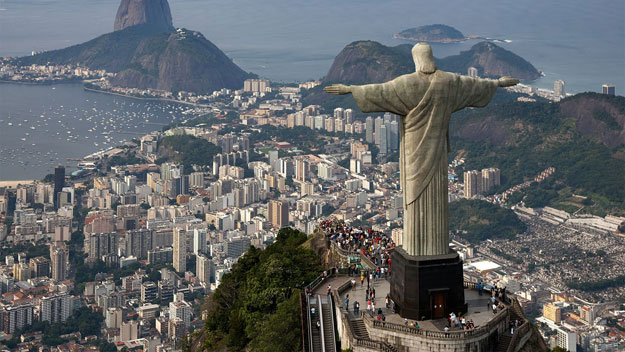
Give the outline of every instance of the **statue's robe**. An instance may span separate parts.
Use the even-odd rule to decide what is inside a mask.
[[[498,86],[498,80],[474,78],[437,70],[430,74],[419,72],[404,75],[383,84],[373,84],[351,87],[353,96],[362,112],[390,112],[401,116],[400,131],[400,179],[403,192],[404,222],[402,245],[407,254],[417,256],[446,254],[449,252],[448,187],[447,155],[449,148],[449,122],[451,114],[466,107],[482,107],[487,105],[492,98]]]

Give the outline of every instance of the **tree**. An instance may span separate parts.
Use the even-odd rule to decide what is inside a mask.
[[[555,352],[567,352],[568,350],[558,346],[555,347],[550,351]]]
[[[300,322],[298,292],[320,274],[321,268],[318,256],[311,250],[300,246],[307,240],[307,235],[291,228],[284,228],[279,231],[276,241],[263,251],[251,246],[246,254],[242,256],[229,273],[224,276],[219,286],[212,296],[207,298],[206,307],[209,314],[205,325],[206,339],[204,343],[205,350],[217,350],[227,348],[233,350],[257,350],[289,351],[301,349],[299,345],[299,326]]]
[[[42,181],[45,183],[50,183],[54,181],[54,174],[47,174],[43,179]]]
[[[276,313],[271,315],[260,327],[260,332],[257,339],[255,339],[251,347],[253,351],[280,352],[298,351],[301,350],[301,332],[297,329],[292,328],[300,324],[299,295],[292,295],[291,298],[279,304],[277,307]]]

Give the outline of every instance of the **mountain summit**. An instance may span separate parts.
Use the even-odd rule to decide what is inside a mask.
[[[119,31],[131,26],[142,24],[147,24],[158,28],[167,29],[173,29],[171,12],[167,0],[122,0],[118,9],[114,24],[114,31]]]
[[[176,92],[183,91],[205,94],[224,88],[236,89],[243,88],[243,81],[251,76],[239,67],[216,46],[199,32],[182,28],[174,29],[169,6],[167,0],[122,0],[115,20],[115,31],[100,36],[87,42],[58,50],[49,51],[16,59],[20,65],[42,64],[80,65],[93,69],[102,69],[115,74],[109,82],[115,87],[146,89],[156,89]]]

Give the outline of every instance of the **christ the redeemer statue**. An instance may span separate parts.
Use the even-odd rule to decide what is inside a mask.
[[[403,191],[404,209],[403,248],[409,255],[416,256],[440,255],[449,253],[448,225],[448,179],[447,160],[449,148],[449,121],[452,113],[467,107],[483,107],[488,104],[498,87],[504,87],[516,85],[520,80],[504,76],[498,80],[475,78],[437,70],[431,48],[428,44],[420,43],[414,46],[412,51],[416,72],[400,76],[386,83],[357,86],[349,86],[338,84],[325,87],[324,91],[331,94],[352,94],[362,112],[390,112],[401,116],[400,131],[400,183]]]

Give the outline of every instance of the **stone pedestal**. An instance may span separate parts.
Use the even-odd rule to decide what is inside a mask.
[[[445,255],[431,256],[411,256],[400,247],[394,250],[391,257],[391,281],[390,294],[392,299],[398,307],[398,311],[401,317],[415,320],[434,319],[448,316],[450,312],[464,313],[468,310],[464,298],[463,271],[462,262],[458,254],[450,249],[450,253]]]

